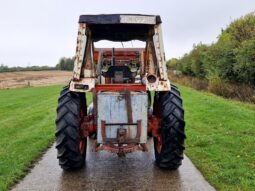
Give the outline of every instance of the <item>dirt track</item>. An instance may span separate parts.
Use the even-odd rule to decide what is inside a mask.
[[[25,178],[17,185],[13,189],[13,191],[59,191],[110,190],[114,191],[117,190],[133,191],[138,190],[177,191],[181,190],[194,191],[213,191],[214,189],[204,179],[198,170],[193,165],[189,159],[185,157],[183,164],[177,171],[166,171],[158,169],[154,164],[154,154],[152,151],[152,144],[150,139],[149,144],[150,152],[146,153],[138,152],[127,155],[125,158],[119,158],[113,154],[102,152],[96,153],[91,151],[92,142],[89,143],[90,147],[87,154],[86,168],[73,172],[65,172],[58,166],[58,162],[56,158],[56,150],[54,146],[48,150],[48,151]]]
[[[69,82],[72,76],[72,72],[62,71],[27,71],[23,72],[10,72],[0,73],[0,89],[15,88],[19,87],[40,86],[48,85],[61,84],[65,84]]]

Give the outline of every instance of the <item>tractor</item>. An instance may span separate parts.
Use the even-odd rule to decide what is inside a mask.
[[[85,165],[87,145],[87,138],[95,142],[93,151],[108,151],[122,157],[129,153],[137,151],[148,151],[147,140],[153,139],[155,158],[155,165],[161,168],[175,170],[182,164],[185,138],[185,131],[184,112],[179,89],[169,81],[163,44],[160,15],[123,14],[102,14],[98,15],[80,15],[77,42],[73,73],[69,85],[65,86],[61,92],[58,101],[56,123],[56,146],[59,165],[65,170],[79,169]],[[143,42],[145,46],[141,48],[111,48],[96,48],[95,43],[105,40],[115,42],[129,42],[135,40]],[[87,106],[86,95],[91,97],[92,103]]]

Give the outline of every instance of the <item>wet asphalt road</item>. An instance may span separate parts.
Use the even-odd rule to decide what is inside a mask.
[[[193,165],[189,159],[185,157],[183,164],[177,171],[167,171],[157,168],[154,164],[154,156],[151,139],[149,140],[148,145],[150,151],[146,153],[140,152],[132,153],[123,158],[118,158],[117,155],[105,152],[100,152],[96,153],[91,151],[92,141],[90,141],[87,156],[86,167],[78,171],[70,172],[65,172],[58,166],[58,162],[56,158],[56,150],[54,145],[45,153],[43,157],[23,180],[13,188],[13,191],[73,191],[96,190],[106,190],[113,191],[118,190],[133,191],[137,190],[156,191],[178,191],[182,190],[193,191],[211,191],[215,189],[207,183],[197,169]]]

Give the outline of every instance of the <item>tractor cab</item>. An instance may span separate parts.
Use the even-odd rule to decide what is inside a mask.
[[[75,60],[73,78],[70,84],[70,91],[83,92],[91,91],[99,85],[110,84],[125,84],[130,87],[132,83],[136,82],[135,78],[140,77],[140,81],[146,90],[167,91],[171,88],[170,83],[167,76],[165,56],[162,40],[161,21],[160,16],[148,15],[125,15],[116,14],[112,15],[81,15],[79,21],[79,29],[77,41],[76,55]],[[121,43],[136,40],[144,42],[145,46],[139,49],[135,48],[131,49],[106,47],[99,49],[96,45],[97,42],[106,40]]]

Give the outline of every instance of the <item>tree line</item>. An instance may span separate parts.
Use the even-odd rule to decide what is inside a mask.
[[[25,71],[38,71],[49,70],[53,70],[57,69],[55,67],[45,66],[36,66],[20,67],[21,66],[13,67],[9,67],[5,65],[1,64],[0,67],[0,72],[10,72]]]
[[[222,30],[216,42],[209,45],[201,43],[193,45],[193,47],[191,51],[183,56],[179,59],[173,58],[169,60],[167,64],[168,68],[179,71],[185,75],[192,76],[204,79],[211,79],[218,78],[224,81],[232,83],[243,83],[255,86],[255,13],[250,13],[230,23],[226,29]]]
[[[56,66],[51,67],[49,66],[36,66],[20,67],[21,66],[15,67],[9,67],[5,65],[1,64],[0,67],[0,72],[9,72],[26,71],[36,71],[53,70],[61,70],[72,71],[74,66],[74,57],[70,58],[64,57],[62,57],[56,65]]]

